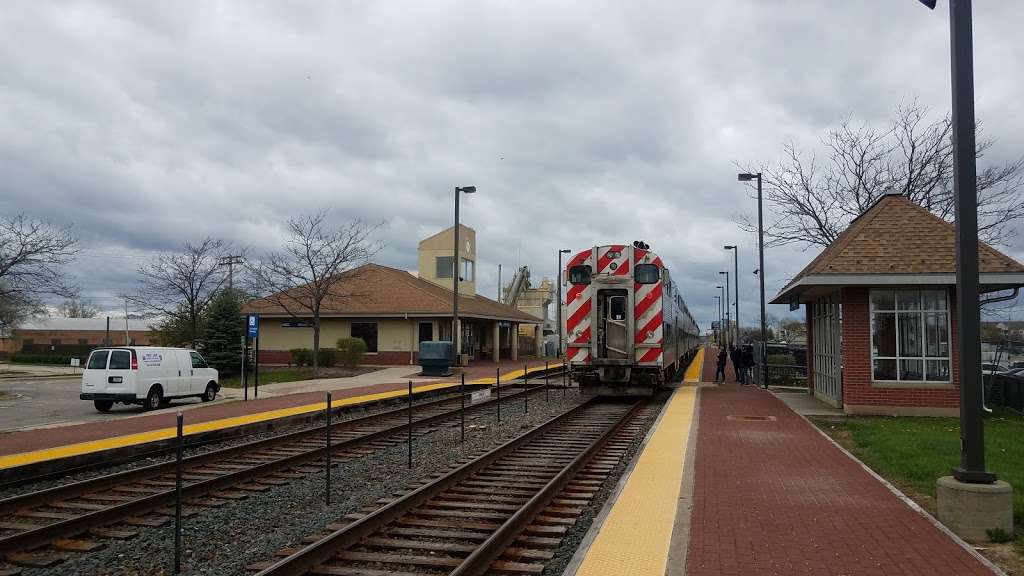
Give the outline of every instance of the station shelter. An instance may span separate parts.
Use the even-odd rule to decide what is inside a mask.
[[[338,275],[336,295],[326,297],[321,310],[321,348],[333,348],[338,338],[359,337],[367,344],[366,364],[399,365],[417,363],[420,341],[452,341],[454,250],[453,227],[420,241],[418,255],[419,270],[415,272],[369,263]],[[476,236],[472,228],[460,227],[459,274],[459,344],[463,362],[517,360],[521,351],[519,340],[520,326],[530,326],[539,333],[541,320],[534,316],[476,293],[475,282]],[[291,364],[293,348],[312,348],[312,319],[297,302],[290,302],[287,293],[250,300],[243,307],[243,312],[260,314],[260,362],[266,364]],[[539,350],[523,351],[539,356]]]
[[[807,385],[815,397],[850,414],[864,414],[956,416],[959,412],[959,379],[955,281],[955,227],[902,195],[893,193],[882,196],[873,206],[852,221],[846,230],[777,294],[772,304],[805,305],[807,326]],[[986,294],[1024,286],[1024,265],[986,244],[979,243],[979,266],[982,301]]]

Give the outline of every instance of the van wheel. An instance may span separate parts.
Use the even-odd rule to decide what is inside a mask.
[[[204,393],[202,397],[202,402],[207,402],[215,400],[217,390],[215,384],[209,383],[206,388]]]
[[[94,406],[96,410],[102,413],[105,413],[110,411],[114,403],[113,401],[109,400],[94,400]]]
[[[163,397],[161,388],[158,386],[154,386],[147,395],[144,407],[147,410],[154,410],[163,406],[165,401]]]

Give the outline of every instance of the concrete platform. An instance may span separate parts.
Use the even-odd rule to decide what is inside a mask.
[[[55,427],[48,427],[10,433],[0,436],[0,471],[47,462],[100,454],[113,450],[150,445],[168,441],[176,436],[176,414],[181,408],[174,407],[138,416]],[[325,393],[319,381],[306,381],[316,383],[317,390],[279,395],[246,402],[235,400],[194,405],[185,414],[185,434],[191,436],[233,429],[321,412],[326,408]],[[407,394],[407,381],[346,386],[331,391],[335,408],[399,398]],[[499,367],[492,364],[472,367],[467,370],[466,383],[476,385],[493,384],[495,378],[486,374],[500,368],[502,381],[512,381],[523,376],[525,370],[533,375],[542,372],[546,363],[542,361],[534,360],[530,362],[504,363]],[[462,379],[444,378],[414,383],[414,393],[436,392],[457,387]],[[561,367],[559,363],[548,363],[549,368]]]
[[[857,575],[923,574],[949,576],[1002,574],[997,568],[795,412],[776,395],[758,388],[704,383],[678,388],[649,436],[631,471],[600,515],[566,575],[587,576],[640,576]],[[713,378],[714,367],[705,362],[704,375]],[[708,348],[706,356],[713,359],[715,350]]]

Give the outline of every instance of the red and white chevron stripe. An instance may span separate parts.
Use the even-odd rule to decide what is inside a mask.
[[[660,277],[657,283],[649,284],[634,283],[635,357],[638,364],[658,364],[662,363],[664,337],[663,330],[663,281]],[[660,258],[643,249],[634,249],[634,260],[637,264],[644,263],[650,263],[662,268],[662,264]]]
[[[593,304],[593,293],[591,285],[570,285],[566,293],[566,307],[565,311],[566,325],[566,352],[569,363],[587,363],[591,362],[590,347],[592,330],[590,316]],[[566,270],[579,265],[590,265],[594,270],[593,250],[586,250],[573,256],[566,266]]]
[[[627,276],[631,273],[629,254],[627,247],[623,245],[612,245],[598,248],[598,261],[594,269],[594,274],[608,274],[622,276]]]

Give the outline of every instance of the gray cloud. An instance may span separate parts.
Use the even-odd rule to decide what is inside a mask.
[[[644,239],[665,257],[704,326],[713,317],[718,270],[733,268],[723,244],[740,244],[741,313],[752,322],[756,308],[756,239],[737,230],[732,218],[755,209],[746,189],[735,181],[736,165],[774,160],[787,140],[812,150],[823,132],[845,118],[882,123],[900,101],[918,98],[942,114],[949,106],[948,24],[944,10],[928,11],[912,0],[847,2],[724,0],[720,2],[575,2],[551,4],[454,2],[288,3],[259,2],[77,3],[16,2],[5,5],[0,27],[0,211],[25,213],[74,226],[88,249],[71,270],[89,294],[115,294],[134,281],[133,269],[153,251],[174,249],[185,240],[214,235],[260,251],[276,247],[285,217],[328,207],[339,222],[354,217],[383,222],[381,263],[413,269],[417,240],[451,224],[453,185],[475,184],[481,192],[463,200],[464,222],[477,228],[480,244],[479,283],[482,293],[494,295],[498,265],[529,264],[537,277],[554,275],[558,249]],[[1018,62],[1024,60],[1024,44],[1016,28],[1024,13],[1019,2],[1001,0],[975,6],[978,114],[998,144],[990,156],[995,162],[1024,154]],[[814,255],[797,249],[777,249],[767,254],[769,296]],[[1020,239],[1009,251],[1022,257]]]

